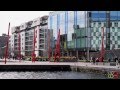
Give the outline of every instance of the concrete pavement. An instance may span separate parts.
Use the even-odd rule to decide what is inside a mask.
[[[28,61],[20,60],[22,61],[18,60],[7,60],[7,63],[6,64],[3,62],[5,61],[0,59],[0,65],[65,65],[76,66],[81,66],[88,67],[92,67],[96,68],[94,67],[99,68],[106,68],[111,69],[109,68],[116,69],[120,69],[120,68],[117,67],[119,66],[110,66],[110,64],[109,63],[105,63],[103,66],[103,63],[99,63],[99,65],[93,65],[93,63],[81,62],[51,62],[45,61],[43,62],[39,61],[31,62],[33,61]]]

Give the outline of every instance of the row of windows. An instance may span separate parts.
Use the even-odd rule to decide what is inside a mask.
[[[91,15],[91,19],[94,21],[105,21],[106,19],[106,15],[107,17],[106,12],[107,11],[92,11],[90,17]],[[110,20],[120,20],[120,11],[110,11]]]
[[[113,29],[115,27],[118,27],[118,22],[115,22],[114,25]],[[98,27],[102,25],[102,22],[98,22]],[[96,25],[95,21],[93,24],[93,27],[97,26]],[[111,21],[109,26],[112,27],[112,23]],[[104,23],[104,27],[106,27],[106,23]]]
[[[110,14],[110,19],[113,20],[120,20],[120,11],[111,11]]]
[[[74,11],[69,11],[67,12],[66,10],[66,12],[58,14],[58,15],[51,16],[50,15],[49,21],[49,25],[48,25],[50,29],[51,29],[55,30],[53,31],[55,35],[55,39],[56,37],[56,32],[58,28],[62,29],[62,32],[60,33],[64,34],[69,30],[74,30],[70,28],[73,28],[74,23],[75,24],[79,24],[82,28],[84,26],[85,22],[85,15],[84,11],[78,11],[76,12],[75,10],[76,14],[75,15]],[[58,16],[60,17],[58,18],[57,16]]]

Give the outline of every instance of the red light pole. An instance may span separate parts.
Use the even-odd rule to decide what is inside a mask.
[[[37,33],[35,36],[35,28],[34,30],[34,34],[33,41],[33,45],[32,58],[32,62],[35,62],[36,57],[35,50],[35,46],[37,35]]]
[[[6,58],[8,58],[8,50],[9,38],[9,34],[10,28],[10,24],[9,22],[8,31],[8,36],[6,45],[5,54],[5,65],[6,63]]]

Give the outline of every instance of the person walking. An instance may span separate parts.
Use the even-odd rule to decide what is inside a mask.
[[[93,62],[93,65],[95,65],[95,57],[92,58]]]
[[[96,58],[96,65],[98,65],[99,60],[100,59]]]
[[[118,65],[118,60],[117,55],[114,60],[115,60],[116,66]]]
[[[90,63],[92,62],[92,58],[91,56]]]
[[[109,57],[108,59],[108,63],[110,63],[111,59]]]
[[[118,60],[118,68],[120,68],[120,57]]]

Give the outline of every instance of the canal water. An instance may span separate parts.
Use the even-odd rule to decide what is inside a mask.
[[[0,79],[107,79],[107,76],[100,74],[91,73],[77,72],[72,72],[74,71],[68,72],[62,72],[64,71],[58,72],[43,72],[39,71],[41,72],[0,72]]]

